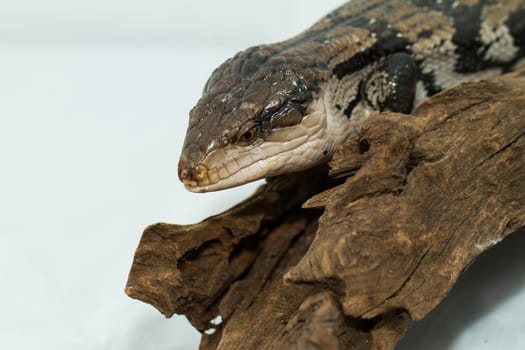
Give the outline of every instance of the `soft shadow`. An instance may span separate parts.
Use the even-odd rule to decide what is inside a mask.
[[[125,339],[119,339],[119,344],[111,344],[105,349],[116,350],[124,349],[129,350],[190,350],[198,348],[200,340],[200,334],[190,326],[184,317],[175,315],[168,320],[159,314],[145,317],[133,324],[129,330],[122,337]]]
[[[420,349],[433,350],[448,350],[462,331],[468,328],[480,318],[488,314],[509,298],[520,292],[525,292],[525,275],[523,271],[525,264],[525,228],[521,228],[494,247],[481,255],[460,278],[448,296],[429,315],[419,322],[411,323],[406,336],[395,349],[406,350]]]

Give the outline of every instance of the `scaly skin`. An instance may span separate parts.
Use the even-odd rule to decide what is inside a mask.
[[[262,178],[306,169],[328,160],[338,145],[357,132],[372,111],[389,110],[408,113],[421,100],[443,89],[463,82],[487,78],[525,65],[525,0],[494,1],[460,0],[427,1],[423,0],[354,0],[337,9],[299,35],[283,42],[249,48],[228,60],[214,71],[206,85],[202,97],[190,113],[190,120],[179,164],[179,176],[188,190],[196,192],[214,191],[239,185]]]

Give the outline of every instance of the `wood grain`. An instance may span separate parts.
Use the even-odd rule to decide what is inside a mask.
[[[126,288],[128,296],[151,304],[168,317],[175,313],[184,314],[203,335],[200,349],[393,349],[406,331],[404,314],[415,320],[423,318],[447,295],[459,276],[479,255],[525,224],[525,74],[523,70],[490,81],[465,84],[435,96],[418,107],[412,115],[386,113],[374,115],[368,120],[358,137],[347,141],[335,154],[329,166],[271,179],[251,197],[232,209],[194,225],[156,224],[146,228],[136,252]],[[209,321],[221,314],[223,321],[219,326]]]

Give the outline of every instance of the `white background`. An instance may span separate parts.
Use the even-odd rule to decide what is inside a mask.
[[[193,194],[185,191],[177,179],[176,167],[189,111],[213,68],[237,51],[252,45],[284,39],[303,30],[315,20],[342,2],[338,0],[323,1],[159,0],[76,1],[72,0],[0,0],[0,348],[8,350],[43,350],[82,349],[142,350],[197,349],[199,337],[183,317],[164,318],[150,306],[128,298],[123,292],[134,250],[144,227],[153,222],[193,223],[229,207],[251,193],[257,184],[212,194]],[[481,258],[461,279],[449,298],[426,319],[410,329],[400,349],[525,349],[525,253],[525,239],[522,231]]]

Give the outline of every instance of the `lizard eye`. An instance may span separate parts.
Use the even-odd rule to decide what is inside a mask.
[[[245,146],[250,145],[255,139],[257,135],[257,129],[254,127],[250,129],[241,134],[238,141],[239,144]]]

